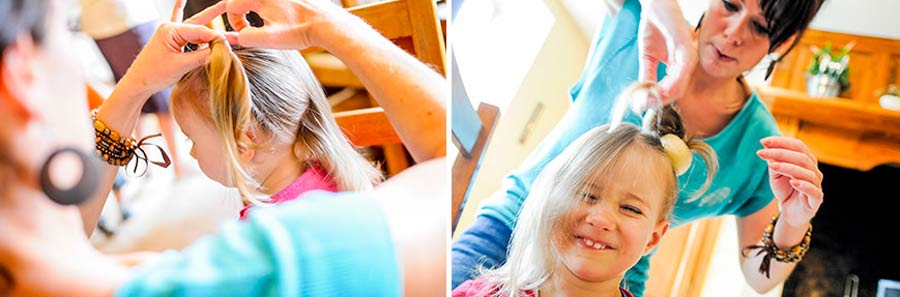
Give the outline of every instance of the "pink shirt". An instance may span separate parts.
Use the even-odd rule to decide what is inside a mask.
[[[488,283],[485,278],[480,278],[473,280],[469,280],[461,284],[455,289],[452,292],[452,297],[484,297],[493,296],[498,292],[498,288]],[[623,297],[633,297],[633,295],[628,291],[620,287],[620,292]],[[528,297],[535,297],[536,295],[533,290],[526,290],[521,292]]]
[[[327,173],[317,166],[311,166],[305,171],[292,183],[277,193],[272,196],[270,201],[275,204],[278,204],[298,198],[301,194],[315,190],[322,190],[332,192],[337,192],[337,187],[334,181]],[[252,206],[254,205],[246,205],[240,212],[240,220],[246,219]]]

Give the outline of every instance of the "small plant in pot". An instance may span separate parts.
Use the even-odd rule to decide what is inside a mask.
[[[819,97],[835,97],[850,87],[849,76],[849,71],[850,51],[856,42],[850,42],[838,52],[834,52],[830,43],[821,49],[812,45],[811,50],[815,53],[810,66],[807,71],[807,93],[812,96]]]

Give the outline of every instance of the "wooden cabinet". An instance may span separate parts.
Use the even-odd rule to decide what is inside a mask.
[[[821,162],[843,167],[866,171],[883,164],[900,164],[900,111],[886,110],[875,104],[837,98],[827,99],[809,97],[803,92],[773,87],[759,87],[757,90],[774,115],[783,135],[795,137],[805,142],[813,153]]]
[[[866,171],[876,166],[889,163],[900,164],[900,112],[881,108],[877,100],[889,84],[900,84],[900,40],[887,39],[813,30],[809,30],[795,50],[786,57],[773,74],[771,85],[758,87],[757,91],[774,115],[783,134],[803,140],[821,162],[848,168]],[[813,54],[808,48],[812,45],[823,47],[828,43],[838,49],[851,42],[857,42],[850,54],[850,88],[842,93],[839,98],[814,98],[806,95],[805,71],[810,64]]]

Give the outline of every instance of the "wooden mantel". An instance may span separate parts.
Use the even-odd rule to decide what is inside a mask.
[[[866,171],[876,166],[889,163],[900,164],[900,112],[884,109],[877,105],[840,98],[813,98],[803,92],[776,87],[760,86],[757,91],[775,117],[781,131],[786,136],[795,137],[805,142],[820,161],[826,163],[843,167]]]
[[[776,68],[770,86],[757,87],[758,92],[773,114],[783,134],[803,140],[822,163],[866,171],[883,164],[900,164],[900,111],[885,110],[878,104],[878,99],[890,83],[900,85],[900,40],[873,37],[814,30],[809,30],[796,47]],[[827,43],[838,49],[851,42],[857,43],[850,54],[850,88],[835,98],[814,98],[806,95],[805,71],[810,65],[813,53],[809,50],[810,46],[824,47]]]

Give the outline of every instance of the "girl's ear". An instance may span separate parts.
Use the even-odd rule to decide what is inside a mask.
[[[659,243],[664,234],[666,233],[669,226],[669,220],[664,220],[659,222],[651,235],[651,238],[644,250],[644,256],[647,256]]]
[[[33,116],[33,112],[29,109],[27,101],[28,95],[28,90],[34,84],[35,74],[32,68],[32,61],[35,49],[33,39],[29,36],[25,34],[20,36],[1,53],[0,61],[0,105],[10,112],[9,116],[27,121]]]
[[[243,144],[247,144],[245,148],[239,148],[238,151],[241,160],[244,164],[248,164],[252,160],[255,155],[256,151],[255,147],[257,146],[258,136],[255,128],[252,124],[246,131],[241,134],[241,138],[236,143]]]

